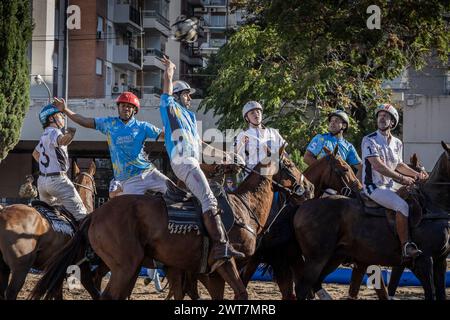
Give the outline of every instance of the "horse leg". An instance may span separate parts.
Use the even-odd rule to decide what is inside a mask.
[[[104,252],[100,247],[96,250],[94,249],[102,260],[111,270],[111,277],[105,289],[101,294],[100,299],[122,300],[128,298],[131,294],[133,288],[137,279],[144,256],[144,252],[141,246],[135,243],[129,242],[127,247],[117,248],[116,254],[111,257],[109,252]]]
[[[206,283],[202,281],[202,282],[206,287],[210,295],[212,300],[223,300],[224,298],[224,290],[225,282],[223,278],[217,273],[217,269],[215,273],[209,274],[208,279]]]
[[[323,258],[320,260],[313,259],[305,262],[303,269],[303,273],[300,279],[297,280],[295,284],[295,289],[296,295],[298,300],[305,300],[313,297],[313,289],[314,285],[321,282],[318,281],[323,270],[327,263]]]
[[[446,300],[446,279],[447,261],[445,256],[434,261],[433,262],[433,267],[434,283],[436,294],[436,299],[439,300]]]
[[[227,261],[220,266],[217,271],[220,275],[230,286],[234,292],[234,300],[248,300],[248,294],[245,287],[240,278],[234,259]]]
[[[246,263],[244,268],[241,273],[241,278],[243,283],[246,288],[256,270],[259,264],[259,258],[255,256],[251,256],[248,262],[249,263]]]
[[[84,263],[80,265],[81,275],[81,282],[83,286],[88,292],[93,300],[98,300],[100,297],[100,290],[99,286],[97,286],[94,280],[95,273],[96,271],[92,272],[90,268],[90,264],[86,263]]]
[[[360,263],[356,263],[352,270],[351,281],[349,289],[349,299],[357,299],[357,298],[363,278],[366,272],[368,265]],[[380,280],[380,288],[375,288],[376,293],[379,300],[387,300],[388,298],[383,277]]]
[[[0,252],[0,300],[4,300],[6,298],[5,293],[6,295],[6,289],[8,285],[10,273],[10,269],[8,265],[4,262]]]
[[[185,274],[185,272],[179,269],[173,267],[169,267],[167,270],[166,275],[167,280],[169,284],[169,290],[168,294],[165,299],[167,300],[173,297],[176,300],[183,300],[185,295],[184,287],[183,285],[184,283],[183,278]]]
[[[18,294],[23,286],[24,283],[28,273],[31,267],[31,263],[26,265],[21,265],[20,267],[14,268],[11,271],[11,279],[6,291],[6,299],[9,300],[16,300]]]
[[[412,269],[412,271],[420,281],[422,285],[424,290],[425,300],[434,300],[434,294],[433,271],[433,262],[431,257],[422,255],[417,258],[416,259],[414,266]]]
[[[6,290],[6,300],[16,300],[18,294],[22,288],[28,273],[32,266],[35,260],[36,256],[34,252],[35,246],[30,242],[26,241],[26,243],[19,241],[20,247],[17,247],[15,251],[19,251],[22,256],[18,257],[11,251],[9,255],[5,256],[5,262],[10,266],[11,272],[11,277],[8,286]]]
[[[292,272],[290,268],[289,267],[285,268],[283,268],[277,265],[273,265],[273,272],[275,280],[279,288],[282,295],[282,300],[295,300],[296,298],[294,292],[293,285],[294,281]]]
[[[401,266],[397,266],[392,268],[388,286],[388,297],[391,301],[394,298],[396,290],[399,284],[402,275],[405,269],[405,267]]]

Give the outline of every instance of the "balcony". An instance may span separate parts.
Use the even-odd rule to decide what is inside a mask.
[[[121,25],[130,25],[137,29],[137,30],[142,31],[141,21],[140,14],[138,9],[128,4],[116,4],[114,10],[114,14],[113,21],[118,24]]]
[[[144,10],[143,13],[143,26],[146,30],[148,28],[152,29],[156,29],[162,33],[166,36],[170,36],[170,24],[169,20],[161,15],[161,14],[154,10]]]
[[[164,53],[154,48],[147,48],[143,50],[144,59],[144,63],[143,64],[145,69],[155,67],[161,70],[165,70],[165,68],[161,61],[164,55]]]
[[[194,48],[195,47],[187,46],[182,46],[181,48],[180,55],[180,59],[188,64],[192,66],[203,66],[203,59],[202,57],[198,55],[198,46]]]
[[[118,65],[129,70],[141,70],[141,51],[135,48],[125,45],[115,45],[113,48],[113,63]]]
[[[226,5],[227,0],[202,0],[203,5],[206,6],[216,6],[225,7]]]

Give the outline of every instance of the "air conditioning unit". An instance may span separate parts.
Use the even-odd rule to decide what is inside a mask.
[[[118,86],[114,86],[112,89],[112,92],[117,93],[119,92],[119,87]]]

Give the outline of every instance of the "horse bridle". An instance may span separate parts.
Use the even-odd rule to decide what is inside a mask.
[[[285,190],[288,194],[281,209],[279,210],[270,224],[263,233],[267,233],[270,229],[270,228],[287,205],[289,199],[292,195],[296,195],[300,197],[304,194],[306,190],[302,185],[305,178],[302,172],[300,178],[300,183],[297,183],[296,178],[289,168],[285,164],[282,158],[280,160],[280,166],[279,170],[286,169],[287,175],[294,181],[292,189],[287,188],[282,185],[277,181],[271,179],[270,180],[271,183],[281,189]],[[236,194],[241,201],[250,213],[250,217],[256,222],[259,228],[264,229],[259,220],[254,212],[240,196]],[[247,173],[251,173],[252,172],[266,179],[270,179],[268,178],[255,170],[254,170],[245,165],[241,165],[242,169]]]
[[[345,174],[345,173],[342,169],[338,168],[335,163],[337,160],[332,158],[332,157],[329,153],[326,157],[326,161],[331,164],[330,165],[332,170],[330,170],[330,181],[331,179],[332,174],[333,170],[337,174],[341,181],[344,185],[340,192],[341,195],[348,197],[353,193],[351,192],[356,192],[355,190],[358,183],[357,180],[352,181],[349,186],[344,178]]]
[[[78,174],[81,175],[88,177],[91,181],[92,183],[92,188],[75,182],[73,182],[73,184],[80,187],[88,190],[91,191],[94,197],[97,193],[95,181],[92,175],[89,174],[85,172],[82,172]],[[78,178],[78,175],[77,176]]]

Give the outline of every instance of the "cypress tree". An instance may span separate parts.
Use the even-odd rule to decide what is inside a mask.
[[[28,49],[32,35],[32,17],[30,7],[30,0],[2,0],[0,3],[0,161],[3,160],[19,141],[23,120],[29,108],[29,87],[30,83],[29,70],[29,61],[27,55]]]

